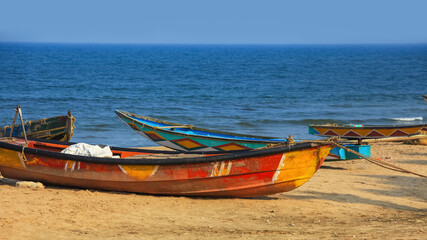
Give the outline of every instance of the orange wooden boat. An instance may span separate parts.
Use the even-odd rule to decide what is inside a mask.
[[[73,143],[36,139],[29,140],[27,145],[22,138],[1,138],[0,143],[0,171],[4,177],[22,180],[38,181],[50,184],[87,188],[165,195],[224,197],[250,197],[268,195],[293,190],[309,180],[320,167],[331,148],[330,144],[310,143],[301,143],[291,146],[278,146],[267,148],[219,154],[187,154],[176,152],[166,152],[150,150],[116,148],[112,147],[113,158],[106,158],[90,157],[66,154],[59,152]]]

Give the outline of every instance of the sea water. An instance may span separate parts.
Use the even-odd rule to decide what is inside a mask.
[[[312,139],[317,137],[308,134],[308,124],[336,123],[341,124],[413,124],[426,122],[427,117],[427,102],[423,101],[422,95],[427,93],[427,45],[124,45],[80,44],[0,43],[0,125],[12,124],[16,104],[22,107],[24,119],[32,120],[66,114],[69,109],[77,119],[73,141],[126,147],[147,146],[155,145],[132,130],[115,116],[114,109],[118,109],[173,122],[218,130],[285,138],[289,135],[299,139]]]

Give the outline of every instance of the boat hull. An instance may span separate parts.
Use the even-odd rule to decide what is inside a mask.
[[[71,111],[65,116],[59,116],[37,120],[31,121],[27,121],[24,125],[26,133],[28,137],[49,139],[65,141],[70,141],[73,135],[73,126],[75,119],[71,114]],[[0,128],[0,137],[9,137],[12,128],[13,128],[12,135],[14,137],[24,137],[22,126],[20,125],[8,126]]]
[[[76,187],[164,195],[226,197],[251,197],[268,195],[293,190],[309,180],[322,164],[331,147],[327,145],[320,145],[285,152],[250,156],[240,158],[232,154],[230,160],[201,162],[185,164],[168,164],[150,165],[120,164],[123,159],[111,164],[87,162],[70,159],[67,154],[60,154],[61,158],[29,153],[22,154],[19,150],[0,148],[0,171],[4,177],[22,180],[40,181],[44,183]]]

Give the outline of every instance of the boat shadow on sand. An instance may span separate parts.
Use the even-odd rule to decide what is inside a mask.
[[[325,169],[338,170],[347,170],[347,169],[342,167],[338,167],[328,166],[323,165],[322,164],[321,169]]]
[[[427,161],[425,160],[401,160],[397,162],[407,164],[420,165],[427,165]]]
[[[389,197],[394,199],[398,198],[413,199],[421,202],[425,201],[427,195],[420,191],[426,184],[426,180],[422,178],[409,176],[381,175],[358,175],[362,177],[372,178],[376,178],[374,186],[377,184],[384,184],[390,186],[385,188],[381,186],[381,189],[367,188],[367,187],[373,184],[365,185],[368,181],[359,182],[361,185],[358,190],[360,191],[378,195],[380,197]],[[355,194],[335,193],[315,191],[305,191],[301,194],[286,197],[300,200],[315,199],[322,199],[335,202],[365,204],[398,210],[412,211],[417,212],[426,212],[427,208],[418,208],[385,200],[372,199],[372,197],[363,197],[363,194]]]
[[[361,197],[356,195],[350,194],[329,193],[313,191],[311,191],[306,194],[307,195],[291,196],[291,198],[300,200],[317,199],[322,199],[337,202],[361,204],[367,204],[375,206],[378,206],[386,208],[391,208],[397,210],[401,210],[417,212],[421,210],[420,209],[412,207],[380,200],[375,200]]]
[[[375,178],[377,183],[381,184],[385,184],[391,187],[387,189],[363,189],[364,191],[378,194],[382,196],[396,197],[417,199],[421,201],[426,201],[427,197],[427,193],[424,191],[427,184],[427,179],[415,176],[411,176],[409,175],[405,176],[399,175],[359,175],[362,176],[371,178]]]

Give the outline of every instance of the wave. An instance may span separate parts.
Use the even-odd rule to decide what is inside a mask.
[[[298,120],[288,120],[287,122],[289,123],[301,125],[315,124],[328,124],[335,123],[341,125],[341,124],[345,124],[348,121],[343,120],[333,119],[302,119]],[[359,123],[359,121],[356,122]],[[352,121],[355,122],[357,121]]]
[[[243,127],[250,127],[252,128],[257,127],[257,124],[252,123],[248,122],[238,122],[237,125]]]
[[[422,121],[423,119],[423,117],[409,117],[407,118],[391,118],[391,120],[398,121]]]

